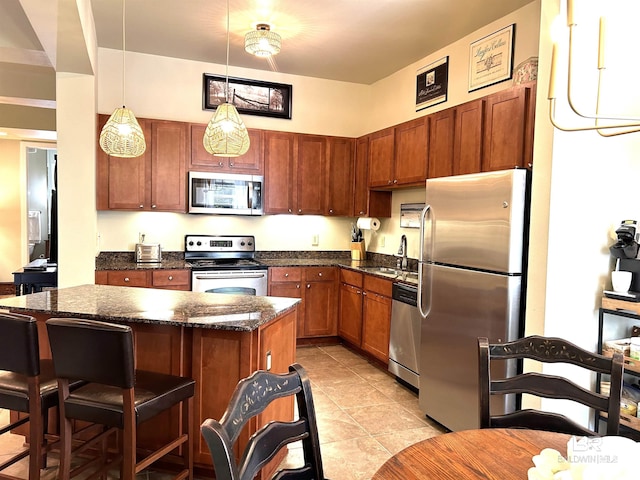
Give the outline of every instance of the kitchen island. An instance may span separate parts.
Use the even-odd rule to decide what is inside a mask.
[[[53,317],[80,318],[127,324],[133,329],[137,368],[165,373],[192,377],[197,382],[194,403],[194,459],[196,466],[211,471],[212,461],[206,445],[199,433],[199,427],[206,418],[220,418],[238,381],[259,369],[271,369],[274,373],[287,372],[290,364],[295,362],[296,321],[298,300],[289,298],[241,296],[100,285],[81,285],[0,300],[0,309],[30,315],[38,319],[41,358],[51,358],[44,321]],[[177,407],[140,426],[138,433],[138,444],[146,449],[157,448],[178,431],[180,412]],[[264,412],[258,420],[261,425],[277,418],[293,419],[293,402],[283,399]],[[254,423],[248,426],[239,438],[242,446],[259,426]]]

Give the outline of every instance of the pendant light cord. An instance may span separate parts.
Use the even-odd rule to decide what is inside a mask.
[[[225,69],[226,76],[226,80],[225,93],[226,103],[229,103],[229,78],[228,74],[229,60],[229,43],[230,43],[229,39],[230,21],[230,15],[229,0],[227,0],[227,37],[226,42],[227,40],[226,51],[226,71]]]
[[[125,106],[125,8],[126,0],[122,0],[122,47],[123,51],[122,62],[122,99],[123,109]]]

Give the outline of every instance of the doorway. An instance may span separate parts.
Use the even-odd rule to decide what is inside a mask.
[[[27,147],[26,157],[27,173],[27,235],[29,262],[39,259],[46,259],[50,263],[57,263],[57,206],[56,173],[57,151],[51,148]]]

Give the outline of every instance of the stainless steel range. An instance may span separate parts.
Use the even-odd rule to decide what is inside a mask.
[[[199,292],[251,295],[263,296],[267,294],[267,266],[261,264],[255,260],[255,238],[250,236],[185,235],[185,260],[191,265],[192,273],[192,291]]]

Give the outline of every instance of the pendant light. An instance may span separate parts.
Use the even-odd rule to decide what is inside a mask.
[[[111,156],[125,158],[131,158],[140,156],[146,151],[146,145],[144,135],[142,130],[133,112],[124,106],[125,94],[125,4],[126,0],[122,0],[122,36],[123,40],[122,77],[122,91],[123,107],[115,109],[102,129],[99,140],[100,146],[104,152]]]
[[[281,49],[281,36],[271,30],[269,25],[265,23],[256,24],[256,30],[250,32],[245,35],[245,50],[249,53],[259,57],[267,57],[275,55],[279,53]]]
[[[227,0],[227,37],[225,98],[226,102],[218,106],[205,131],[203,142],[206,151],[216,156],[229,157],[236,157],[244,154],[249,150],[250,142],[247,130],[235,106],[229,102],[229,78],[228,74],[229,60],[229,0]]]

